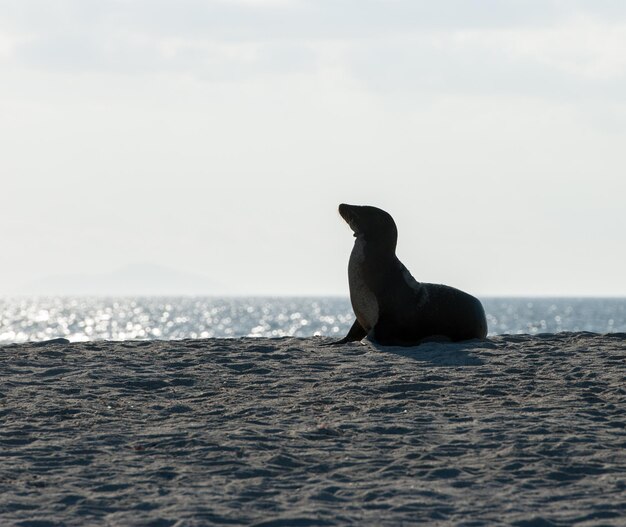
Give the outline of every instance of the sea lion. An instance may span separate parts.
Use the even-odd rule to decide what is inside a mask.
[[[407,346],[416,345],[425,340],[440,339],[455,341],[483,338],[487,335],[487,323],[483,307],[478,299],[460,290],[444,285],[417,282],[396,256],[397,230],[394,220],[388,213],[376,207],[341,204],[338,209],[340,214],[354,232],[356,239],[349,261],[348,270],[350,297],[356,320],[346,336],[333,345],[362,340],[365,336],[378,344]]]

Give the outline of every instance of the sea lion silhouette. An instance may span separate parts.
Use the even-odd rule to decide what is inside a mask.
[[[333,345],[362,340],[366,335],[373,341],[385,345],[411,346],[430,338],[457,341],[486,337],[487,333],[487,323],[483,307],[478,299],[458,289],[444,285],[417,282],[395,254],[397,239],[397,229],[393,218],[386,212],[376,207],[341,204],[338,209],[340,214],[354,232],[356,239],[349,261],[348,270],[350,297],[356,320],[346,336]]]

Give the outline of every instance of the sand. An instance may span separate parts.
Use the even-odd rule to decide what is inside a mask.
[[[245,525],[268,526],[357,525],[572,525],[626,525],[626,334],[565,333],[553,335],[495,337],[485,341],[454,344],[432,343],[413,348],[377,348],[370,343],[333,347],[320,347],[325,338],[104,342],[5,346],[0,349],[0,525]]]

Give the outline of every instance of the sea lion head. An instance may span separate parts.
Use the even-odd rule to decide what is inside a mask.
[[[354,232],[354,236],[368,242],[385,247],[389,247],[395,251],[397,239],[397,229],[394,221],[391,215],[381,209],[371,206],[361,206],[344,204],[340,204],[338,209],[340,214]]]

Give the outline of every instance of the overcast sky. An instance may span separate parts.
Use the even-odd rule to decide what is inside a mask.
[[[450,284],[478,295],[626,295],[626,1],[611,1],[229,0],[39,0],[0,0],[0,295],[50,275],[106,273],[132,263],[158,264],[215,280],[228,292],[243,294],[347,294],[347,261],[354,238],[335,210],[340,202],[377,205],[393,214],[399,229],[398,254],[417,280]]]

